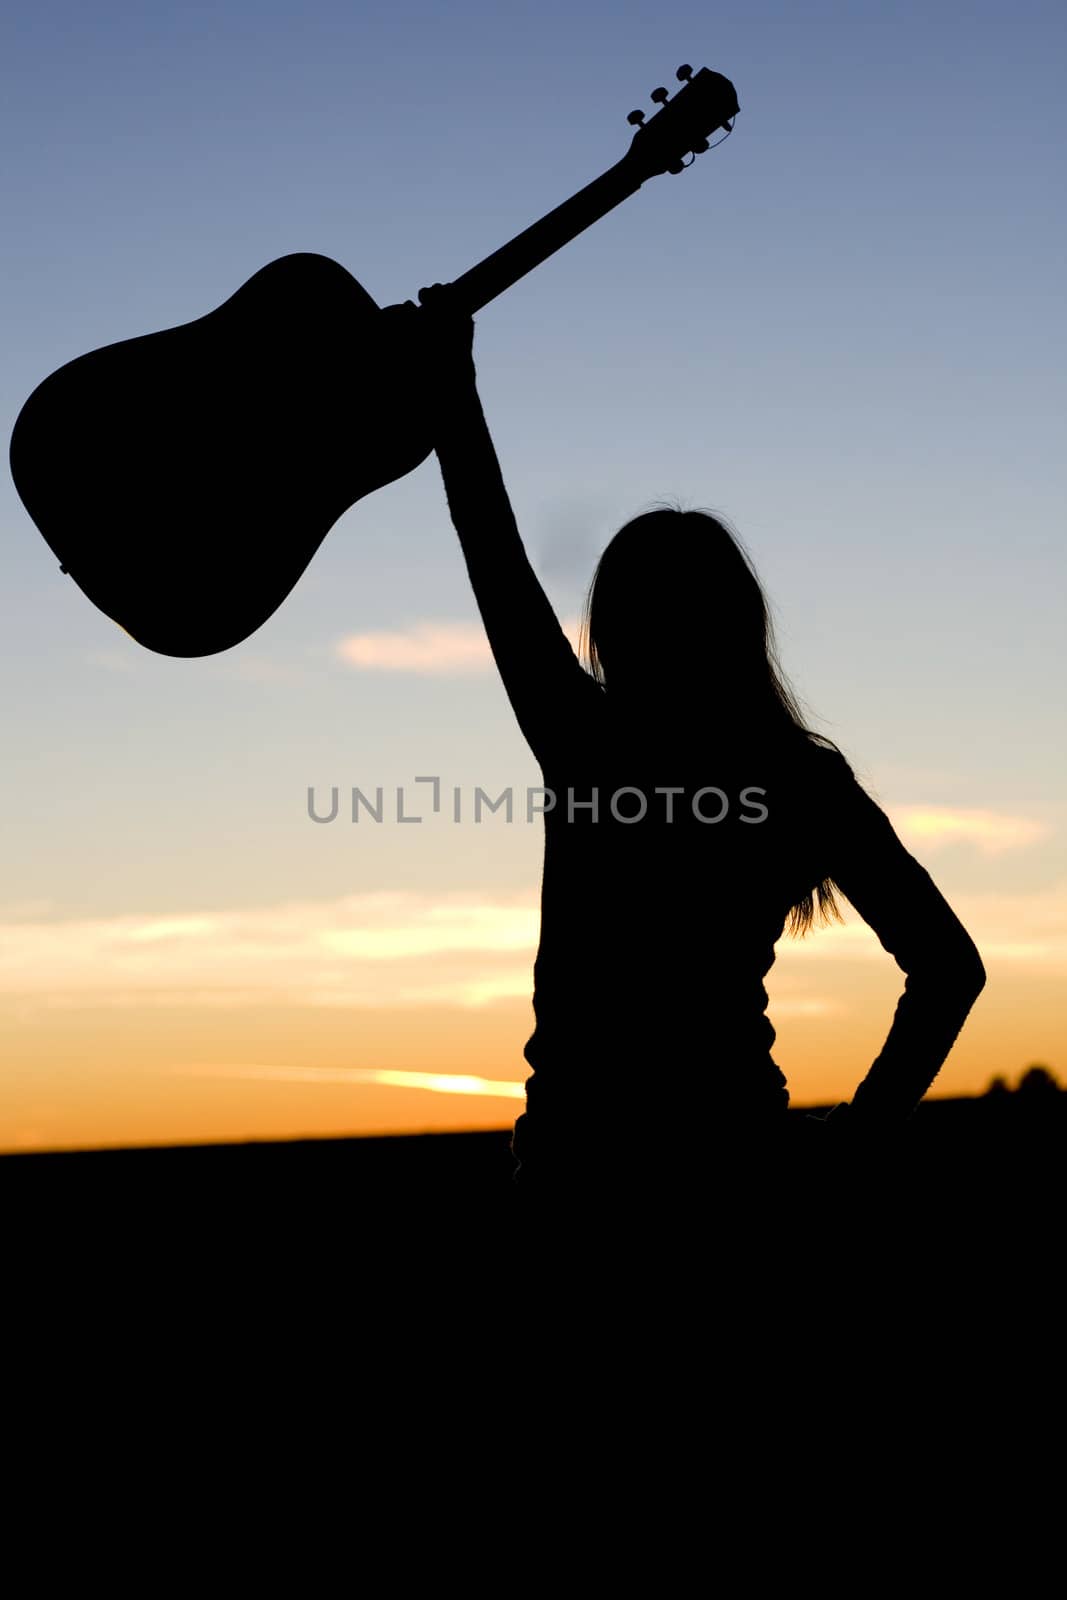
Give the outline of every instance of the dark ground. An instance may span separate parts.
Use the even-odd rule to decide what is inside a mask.
[[[40,1416],[92,1414],[91,1452],[104,1449],[114,1417],[141,1417],[156,1456],[185,1430],[180,1472],[223,1470],[229,1450],[277,1452],[296,1424],[313,1440],[314,1460],[366,1461],[371,1413],[384,1413],[374,1449],[401,1453],[400,1474],[417,1473],[398,1414],[421,1443],[437,1427],[447,1454],[467,1448],[467,1417],[482,1414],[481,1460],[495,1459],[513,1495],[531,1480],[530,1438],[547,1431],[556,1466],[581,1467],[559,1444],[596,1415],[596,1439],[621,1438],[619,1461],[650,1431],[687,1460],[697,1429],[706,1461],[728,1420],[753,1482],[770,1482],[789,1450],[793,1487],[807,1480],[806,1457],[834,1435],[838,1480],[850,1478],[852,1451],[903,1454],[902,1495],[922,1468],[941,1485],[972,1461],[990,1495],[1034,1461],[1024,1438],[1063,1419],[1063,1249],[1067,1092],[924,1102],[899,1149],[804,1162],[761,1191],[721,1151],[683,1198],[657,1210],[623,1208],[612,1195],[597,1213],[529,1216],[515,1202],[508,1132],[19,1156],[0,1159],[4,1249],[4,1346],[8,1412],[23,1411],[41,1449]],[[443,1403],[450,1413],[446,1431],[426,1421]],[[642,1447],[641,1472],[662,1471]]]
[[[209,1262],[240,1236],[249,1249],[299,1237],[304,1252],[369,1252],[398,1230],[415,1239],[458,1226],[487,1234],[513,1227],[517,1212],[509,1132],[494,1132],[14,1155],[0,1158],[0,1186],[9,1246],[71,1249],[91,1236],[94,1250],[119,1259],[165,1237]],[[1067,1091],[924,1101],[891,1154],[813,1155],[768,1190],[764,1221],[799,1254],[821,1253],[876,1222],[892,1222],[901,1241],[943,1259],[963,1256],[1013,1259],[1057,1249],[1063,1227],[1067,1144]],[[685,1193],[685,1216],[672,1214],[693,1249],[721,1238],[731,1225],[742,1235],[758,1207],[743,1172],[731,1168],[731,1151],[708,1149],[685,1152],[696,1181]],[[724,1197],[743,1193],[747,1199],[725,1218]],[[607,1188],[599,1219],[609,1216],[615,1199]],[[790,1112],[796,1127],[807,1113]]]

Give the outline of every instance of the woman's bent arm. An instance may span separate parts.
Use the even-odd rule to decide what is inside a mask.
[[[833,851],[833,878],[907,976],[884,1046],[854,1094],[851,1110],[866,1121],[897,1124],[906,1120],[936,1078],[986,980],[978,949],[929,875],[898,839],[886,815],[853,779]]]

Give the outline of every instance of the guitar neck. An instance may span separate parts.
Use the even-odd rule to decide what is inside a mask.
[[[454,288],[472,314],[483,307],[636,191],[644,180],[635,162],[625,158],[454,281]]]

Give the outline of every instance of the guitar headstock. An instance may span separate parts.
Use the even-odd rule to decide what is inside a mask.
[[[666,88],[655,88],[650,98],[662,108],[646,124],[644,111],[632,111],[627,120],[638,128],[625,161],[637,163],[641,170],[641,180],[663,172],[678,173],[692,162],[685,157],[694,158],[710,148],[709,138],[720,129],[730,130],[739,108],[734,85],[724,76],[704,68],[694,74],[690,65],[682,65],[675,74],[683,86],[671,99]]]

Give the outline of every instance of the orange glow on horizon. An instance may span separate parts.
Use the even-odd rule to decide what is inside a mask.
[[[38,914],[0,925],[0,1053],[11,1066],[0,1078],[0,1151],[508,1128],[520,1110],[529,1071],[521,1052],[532,1027],[530,985],[538,915],[530,895],[488,896],[387,892],[226,912],[58,920]],[[767,983],[778,1061],[796,1106],[849,1099],[881,1047],[903,988],[903,975],[858,917],[799,941],[783,939]],[[934,1097],[982,1093],[996,1075],[1011,1079],[1036,1060],[1058,1072],[1067,1052],[1061,990],[1065,948],[1063,898],[1056,886],[1027,896],[977,896],[960,909],[986,960],[989,982],[930,1093]],[[680,1062],[654,1089],[686,1119],[688,1067]]]

